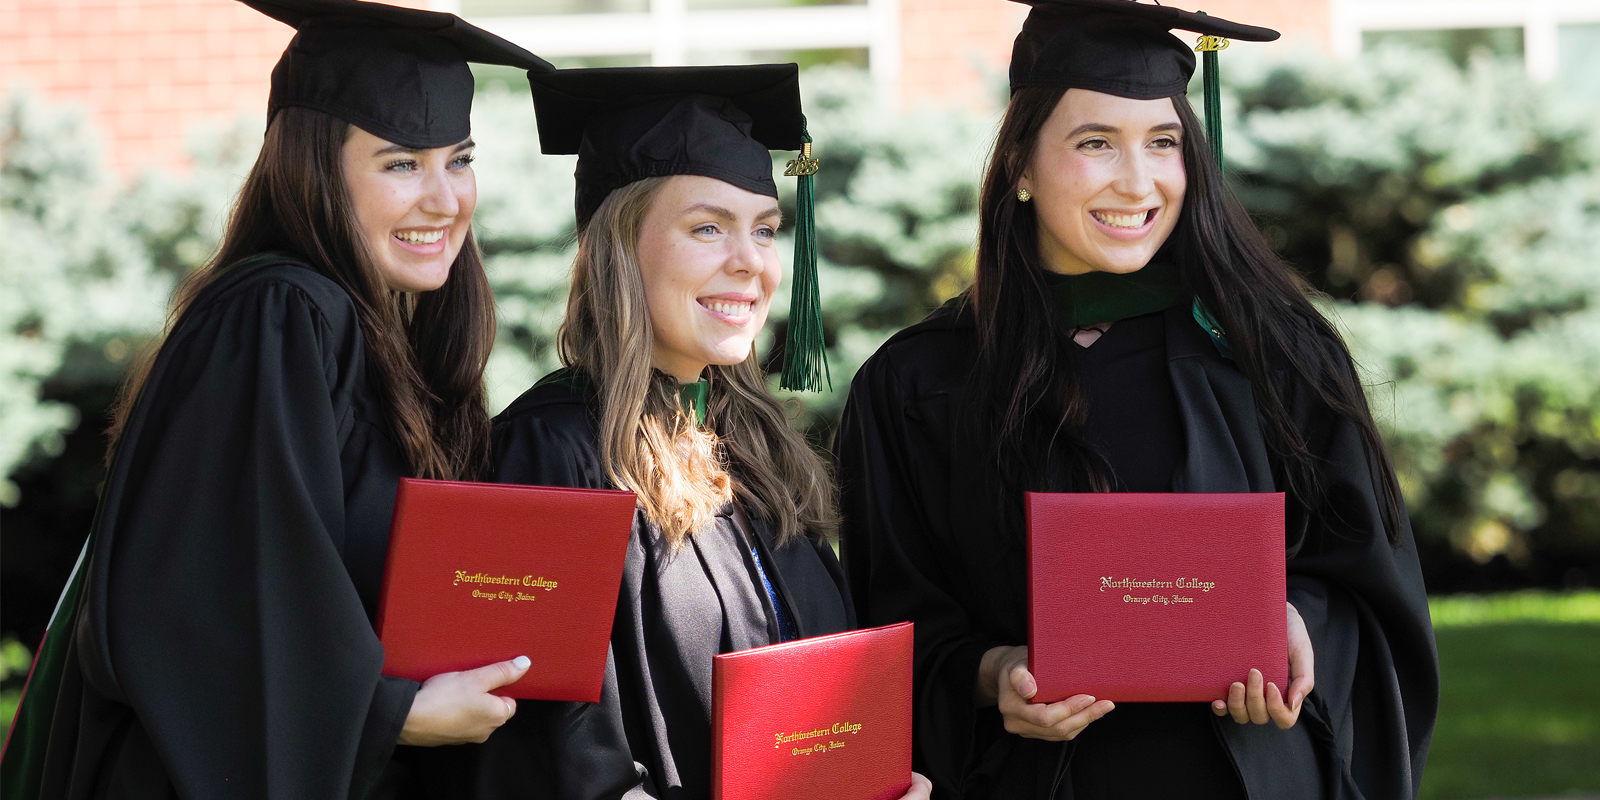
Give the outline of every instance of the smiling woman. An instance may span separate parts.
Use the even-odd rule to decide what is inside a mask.
[[[1393,473],[1347,348],[1313,304],[1305,280],[1275,255],[1232,194],[1185,93],[1197,65],[1193,49],[1170,29],[1202,33],[1202,47],[1215,47],[1219,37],[1266,42],[1277,33],[1159,4],[1106,0],[1024,0],[1033,7],[1011,53],[1011,97],[984,177],[974,283],[964,294],[888,341],[857,373],[837,434],[843,550],[860,619],[871,626],[909,618],[916,623],[916,759],[944,796],[1050,799],[1412,797],[1417,790],[1438,701],[1438,671],[1416,552]],[[1265,683],[1260,669],[1246,669],[1214,704],[1117,704],[1085,694],[1039,704],[1029,664],[1024,492],[1285,492],[1286,628],[1289,684]]]
[[[827,539],[835,524],[835,503],[828,469],[769,393],[754,347],[782,278],[776,235],[781,221],[770,149],[800,149],[803,137],[797,68],[793,64],[732,67],[575,70],[532,77],[542,147],[549,153],[577,153],[578,250],[559,347],[565,368],[541,380],[495,420],[496,479],[506,483],[632,489],[640,504],[627,554],[600,703],[529,706],[471,755],[471,764],[438,778],[439,796],[592,798],[629,796],[705,798],[712,794],[712,663],[720,653],[852,629],[854,622],[841,568]],[[927,798],[927,781],[911,775],[910,798]]]
[[[511,716],[516,706],[490,691],[520,678],[532,665],[523,657],[417,682],[382,675],[383,649],[372,629],[399,478],[472,479],[486,468],[489,426],[481,376],[494,335],[493,304],[470,228],[476,193],[470,162],[471,60],[547,70],[541,58],[447,14],[348,0],[249,0],[250,5],[298,29],[272,76],[266,135],[211,260],[180,284],[159,346],[131,372],[110,433],[109,472],[84,557],[48,630],[2,761],[6,798],[211,796],[220,791],[261,798],[392,797],[397,745],[430,746],[482,740]]]

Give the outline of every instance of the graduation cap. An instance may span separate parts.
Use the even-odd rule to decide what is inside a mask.
[[[1261,42],[1277,40],[1279,33],[1271,29],[1241,24],[1197,12],[1129,0],[1015,0],[1033,7],[1014,45],[1009,79],[1013,89],[1032,86],[1086,89],[1136,99],[1159,99],[1185,93],[1196,66],[1195,50],[1204,52],[1205,72],[1204,79],[1206,136],[1221,164],[1221,129],[1217,55],[1232,39]],[[1194,48],[1169,32],[1175,29],[1201,34]]]
[[[718,179],[751,192],[777,198],[770,150],[801,150],[801,157],[790,162],[784,174],[798,177],[795,263],[785,360],[780,386],[793,390],[819,390],[827,374],[816,266],[812,177],[819,164],[810,154],[811,141],[801,109],[797,64],[767,64],[742,66],[606,68],[529,73],[543,153],[577,155],[575,211],[582,229],[611,192],[644,178],[693,174]]]
[[[469,137],[474,79],[466,62],[506,65],[537,72],[555,69],[548,62],[520,47],[449,14],[354,0],[239,0],[257,10],[298,30],[273,71],[268,108],[268,120],[284,107],[306,107],[335,116],[385,140],[410,148],[429,148],[453,145]]]

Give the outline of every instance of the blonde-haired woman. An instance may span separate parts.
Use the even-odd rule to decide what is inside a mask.
[[[837,522],[828,468],[769,395],[753,348],[783,274],[775,241],[781,218],[768,147],[797,148],[801,130],[795,65],[751,67],[573,70],[532,79],[545,152],[577,152],[579,246],[559,351],[566,367],[540,381],[495,421],[495,457],[501,482],[632,489],[640,505],[626,561],[601,702],[594,704],[533,704],[522,723],[493,737],[474,757],[478,796],[633,797],[710,797],[711,679],[715,654],[851,629],[855,624],[844,576],[827,539]],[[918,775],[908,797],[926,797],[927,785]]]

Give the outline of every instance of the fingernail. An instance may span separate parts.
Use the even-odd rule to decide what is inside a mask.
[[[532,661],[526,656],[517,656],[512,662],[516,667],[518,669],[525,669],[529,667]]]

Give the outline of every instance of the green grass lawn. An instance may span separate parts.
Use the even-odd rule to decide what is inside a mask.
[[[1559,595],[1526,593],[1484,597],[1437,597],[1432,604],[1442,671],[1441,710],[1421,790],[1424,800],[1458,800],[1600,794],[1600,592]]]

